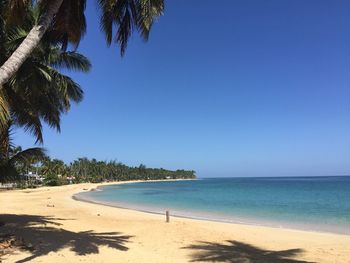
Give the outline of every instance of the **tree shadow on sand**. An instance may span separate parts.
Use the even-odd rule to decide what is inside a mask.
[[[262,249],[249,244],[244,243],[232,240],[227,240],[225,244],[206,242],[199,242],[196,244],[183,248],[186,249],[194,250],[191,256],[192,257],[191,262],[217,262],[240,263],[305,263],[309,261],[305,261],[294,259],[292,259],[304,252],[302,249],[293,249],[277,251],[267,250]]]
[[[0,236],[14,236],[17,240],[21,240],[27,248],[30,248],[32,255],[17,262],[26,262],[47,254],[51,252],[56,252],[64,248],[69,248],[78,255],[95,254],[99,253],[99,246],[107,246],[118,250],[125,251],[129,249],[124,244],[133,236],[127,236],[117,232],[110,232],[96,233],[92,231],[88,231],[74,232],[60,228],[61,223],[58,221],[67,220],[71,220],[44,216],[26,215],[15,215],[7,214],[3,215],[0,215],[0,222],[4,222],[0,228]]]

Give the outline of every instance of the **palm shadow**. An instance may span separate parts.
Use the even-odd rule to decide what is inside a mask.
[[[124,245],[132,236],[123,235],[118,232],[109,232],[97,233],[90,230],[86,231],[74,232],[60,228],[60,221],[69,219],[56,218],[47,216],[25,215],[20,215],[4,214],[0,216],[0,222],[5,223],[0,228],[0,237],[13,236],[18,240],[22,240],[25,245],[21,247],[30,247],[30,251],[32,255],[17,262],[26,262],[47,254],[51,252],[56,252],[64,248],[69,248],[78,255],[99,254],[99,246],[107,246],[118,250],[125,251],[129,249]]]
[[[189,249],[194,251],[191,255],[191,262],[217,262],[240,263],[305,263],[309,261],[298,260],[294,258],[303,253],[303,249],[292,249],[277,251],[267,250],[245,243],[232,240],[227,240],[226,243],[199,242],[196,244],[185,247],[182,249]]]

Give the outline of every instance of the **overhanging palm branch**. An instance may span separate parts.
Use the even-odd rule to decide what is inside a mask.
[[[107,44],[111,45],[113,40],[120,45],[121,54],[124,55],[127,45],[127,43],[134,30],[137,30],[144,39],[147,40],[152,26],[154,22],[159,16],[163,15],[164,9],[164,0],[97,0],[100,11],[100,24],[101,30],[105,33]],[[52,23],[52,28],[48,34],[53,38],[57,39],[61,43],[64,51],[69,43],[77,46],[84,35],[86,31],[86,20],[85,16],[86,0],[63,0],[57,13],[54,17]],[[41,0],[41,14],[44,15],[46,10],[48,10],[52,4],[51,1],[45,0]]]
[[[80,42],[86,31],[86,19],[84,14],[86,6],[86,0],[73,0],[75,1],[68,0],[64,0],[61,5],[57,13],[54,18],[53,23],[53,27],[50,33],[51,36],[59,39],[62,44],[62,49],[66,50],[69,42],[77,47]],[[49,1],[42,1],[45,2]]]
[[[7,122],[8,122],[10,114],[9,108],[8,101],[4,95],[4,92],[2,91],[0,91],[0,129],[4,129]]]
[[[162,15],[164,10],[164,1],[162,0],[98,0],[101,11],[100,26],[105,35],[107,44],[110,46],[113,40],[120,45],[122,56],[125,52],[128,41],[135,28],[145,40],[147,40],[152,26],[156,18]]]
[[[33,26],[24,41],[5,60],[0,68],[0,89],[2,89],[4,84],[18,71],[21,66],[39,44],[45,34],[60,43],[63,50],[66,50],[68,43],[78,45],[86,30],[85,12],[86,0],[42,0],[38,1],[22,0],[0,0],[2,3],[2,10],[0,10],[0,16],[5,17],[9,22],[8,10],[11,10],[11,17],[21,17],[21,12],[26,9],[30,9],[34,3],[39,3],[40,13],[40,17],[37,22]],[[101,11],[101,16],[100,23],[102,31],[105,33],[107,44],[110,45],[114,37],[116,43],[120,45],[121,53],[123,55],[132,32],[136,29],[146,41],[149,33],[155,19],[163,14],[164,6],[164,0],[97,0]],[[13,3],[17,3],[14,9],[9,2]],[[24,9],[17,8],[20,4]]]
[[[28,16],[28,11],[32,6],[33,1],[31,0],[1,0],[0,3],[1,16],[5,18],[9,26],[17,25],[21,25],[24,23]]]
[[[25,62],[16,74],[3,88],[3,93],[4,101],[8,104],[12,119],[16,124],[33,134],[36,138],[37,142],[43,142],[42,127],[42,120],[56,130],[60,131],[60,126],[61,114],[68,112],[71,106],[71,102],[80,102],[83,97],[83,92],[80,86],[69,77],[59,72],[62,69],[85,72],[89,71],[91,65],[88,59],[82,55],[74,51],[62,51],[61,46],[47,36],[31,55]],[[9,51],[16,49],[28,33],[24,28],[18,27],[14,27],[6,31],[7,41],[2,44]],[[33,17],[32,21],[37,20]],[[35,16],[35,11],[32,15]],[[1,111],[5,114],[7,112]]]
[[[57,49],[51,49],[52,54],[49,54],[50,60],[50,64],[54,67],[58,69],[63,68],[70,70],[85,72],[89,72],[91,65],[89,61],[86,57],[81,54],[74,51],[61,52]]]
[[[30,148],[23,151],[19,152],[13,156],[9,159],[9,164],[14,165],[15,165],[18,163],[28,163],[33,161],[36,162],[43,160],[46,156],[45,150],[42,148],[37,147],[35,148]]]
[[[30,148],[23,151],[19,152],[13,156],[10,156],[8,159],[4,158],[0,159],[0,182],[6,182],[19,180],[21,178],[17,167],[22,165],[28,165],[32,163],[38,162],[44,159],[46,155],[45,150],[42,148]]]
[[[8,121],[5,128],[0,129],[0,182],[12,181],[20,178],[20,175],[18,171],[17,167],[21,165],[27,165],[31,163],[40,161],[46,158],[45,150],[42,148],[32,148],[24,150],[24,151],[19,147],[16,148],[13,144],[11,139],[12,133],[12,121]]]

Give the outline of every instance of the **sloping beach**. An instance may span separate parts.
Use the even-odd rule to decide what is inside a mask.
[[[72,195],[79,192],[88,191],[98,186],[97,184],[81,184],[64,186],[0,192],[0,222],[6,223],[0,226],[1,237],[14,235],[22,241],[17,245],[4,249],[0,255],[2,262],[82,262],[265,262],[350,262],[350,236],[334,234],[310,232],[266,227],[213,222],[171,217],[170,223],[165,223],[165,216],[100,205],[73,200]]]

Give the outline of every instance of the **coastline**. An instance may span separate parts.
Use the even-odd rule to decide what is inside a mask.
[[[23,250],[3,256],[4,262],[13,262],[30,257],[32,262],[38,261],[53,262],[61,261],[63,257],[70,262],[82,261],[109,262],[117,258],[122,262],[188,262],[195,259],[208,248],[207,252],[222,246],[228,248],[237,256],[238,248],[253,248],[255,258],[260,251],[262,258],[268,251],[272,253],[284,251],[300,251],[291,255],[293,259],[316,262],[349,262],[348,251],[350,251],[350,235],[345,235],[261,226],[208,221],[171,216],[170,223],[165,223],[165,215],[154,214],[84,202],[76,202],[71,199],[74,194],[88,191],[100,186],[131,182],[112,182],[104,184],[85,184],[56,187],[48,187],[26,190],[15,190],[0,193],[1,202],[0,207],[1,212],[0,221],[6,222],[6,218],[11,218],[13,222],[28,217],[33,221],[33,217],[47,218],[45,225],[45,234],[40,237],[46,239],[59,233],[59,238],[55,238],[55,244],[59,241],[65,243],[57,249],[49,240],[42,240],[47,244],[45,248],[41,248],[40,242],[35,237],[36,226],[39,230],[43,222],[35,222],[17,229],[18,234],[26,235],[24,240],[33,243],[37,248],[32,252]],[[126,237],[123,243],[123,249],[118,249],[110,243],[90,236],[84,236],[89,233],[118,233]],[[88,250],[76,245],[83,240],[92,240],[85,247],[97,246],[94,250]],[[64,234],[68,236],[66,242],[61,241]],[[45,250],[41,253],[34,252]]]
[[[297,230],[316,233],[335,234],[349,236],[350,232],[345,232],[340,228],[332,228],[332,231],[321,226],[310,228],[310,224],[293,223],[263,220],[259,220],[258,218],[238,218],[233,219],[216,217],[208,214],[205,215],[196,213],[179,211],[170,209],[170,216],[180,218],[198,220],[203,221],[216,222],[228,224],[233,224],[253,226],[274,228],[281,229]],[[130,210],[145,213],[165,216],[165,210],[157,209],[156,207],[138,206],[132,203],[107,202],[96,200],[80,195],[83,191],[72,195],[72,199],[76,201],[84,202],[121,209]],[[163,180],[154,180],[144,181],[130,181],[115,183],[100,184],[94,188],[84,192],[94,191],[101,191],[104,186],[112,185],[141,183],[162,182]],[[176,179],[172,180],[164,180],[165,181],[176,181],[197,180],[195,179]]]

